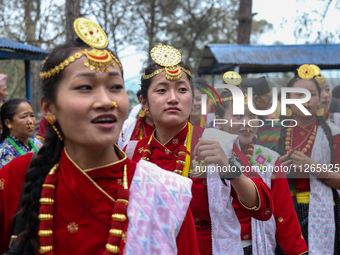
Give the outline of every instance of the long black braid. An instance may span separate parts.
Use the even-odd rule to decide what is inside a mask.
[[[321,127],[324,131],[326,136],[329,143],[330,150],[331,154],[331,158],[333,154],[333,138],[331,130],[324,117],[322,116],[316,116],[317,121]],[[286,143],[285,145],[286,139],[287,127],[282,127],[279,141],[278,146],[278,152],[281,156],[285,154],[286,152]],[[293,87],[293,86],[297,81],[302,80],[298,77],[293,77],[289,82],[287,86],[288,87]],[[317,81],[314,78],[310,80],[316,85],[316,86],[319,96],[321,95],[321,89]]]
[[[19,240],[23,243],[25,255],[34,255],[39,248],[39,244],[36,237],[39,224],[39,220],[38,218],[40,206],[39,200],[41,197],[42,186],[49,171],[60,159],[64,143],[60,141],[56,133],[49,124],[47,131],[47,134],[45,143],[38,153],[34,160],[32,161],[25,178],[22,208],[19,214],[24,220],[26,227],[25,231],[19,235]],[[77,52],[90,47],[78,38],[77,39],[58,46],[52,50],[43,66],[42,71],[47,71],[61,63],[70,56]],[[42,89],[42,97],[48,102],[56,102],[57,89],[63,76],[64,72],[62,70],[60,73],[43,80]],[[62,129],[56,121],[54,124],[62,135]]]

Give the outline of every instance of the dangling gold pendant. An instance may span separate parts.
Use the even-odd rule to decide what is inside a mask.
[[[84,49],[84,53],[87,57],[87,59],[84,64],[85,66],[90,67],[91,70],[95,70],[97,73],[100,69],[103,72],[107,72],[108,70],[109,65],[115,67],[115,64],[110,53],[105,50],[101,51],[103,50],[92,49],[91,51],[85,50]]]
[[[171,80],[169,81],[174,81],[178,80],[182,77],[182,73],[179,66],[178,65],[174,67],[165,67],[166,75],[166,79]]]

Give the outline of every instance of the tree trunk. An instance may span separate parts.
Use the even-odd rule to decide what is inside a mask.
[[[65,26],[66,34],[66,41],[68,41],[77,37],[76,33],[74,32],[73,23],[76,18],[80,17],[80,0],[66,0],[65,6],[66,22]]]
[[[237,43],[240,44],[248,44],[250,43],[250,39],[252,23],[252,0],[240,0],[239,13],[238,21],[239,19],[238,34]]]

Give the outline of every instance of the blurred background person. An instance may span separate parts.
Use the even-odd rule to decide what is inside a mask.
[[[38,151],[42,144],[36,139],[30,139],[34,132],[34,124],[36,120],[32,107],[29,101],[25,99],[18,98],[14,98],[7,101],[2,105],[1,112],[1,120],[3,128],[3,132],[1,140],[0,149],[0,167],[2,167],[15,158],[33,151]]]
[[[1,112],[1,108],[4,103],[5,103],[5,99],[1,97],[0,98],[0,114]],[[0,134],[3,134],[2,133],[2,129],[3,129],[1,121],[1,117],[0,119]],[[0,139],[1,139],[1,135],[0,135]]]
[[[128,144],[130,140],[133,141],[137,141],[137,142],[147,136],[151,135],[154,129],[153,119],[148,110],[142,109],[141,102],[132,108],[128,117],[125,121],[122,128],[118,141],[118,146],[122,149]],[[139,90],[137,94],[138,101],[140,102],[141,91]]]
[[[340,103],[340,86],[338,86],[334,88],[332,92],[333,96],[332,94],[333,98],[334,98],[338,100]]]
[[[2,99],[6,99],[6,98],[8,95],[7,86],[6,88],[7,75],[5,74],[0,74],[0,97],[4,98]]]

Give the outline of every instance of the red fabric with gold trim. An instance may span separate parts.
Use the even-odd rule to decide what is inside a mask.
[[[211,225],[209,210],[207,187],[206,179],[202,178],[193,178],[192,192],[193,196],[190,206],[191,211],[195,221],[197,242],[199,247],[199,253],[205,255],[212,254]],[[177,155],[181,147],[184,143],[188,130],[187,126],[171,139],[164,146],[155,139],[151,141],[153,148],[150,158],[150,162],[154,163],[165,170],[174,171],[176,168]],[[261,207],[258,211],[248,210],[242,207],[242,210],[247,211],[252,216],[261,220],[266,220],[270,218],[271,214],[267,215],[265,213],[265,208],[273,208],[270,190],[268,187],[256,173],[252,173],[250,176],[258,188],[261,199]],[[136,161],[140,160],[143,154],[143,150],[146,146],[150,136],[139,141],[137,145],[132,159]],[[204,129],[198,126],[194,126],[192,139],[191,150],[193,150],[198,142],[198,139],[202,136]],[[235,154],[241,159],[243,165],[249,164],[242,152],[235,146],[234,147]],[[233,189],[232,193],[233,199],[238,201],[236,192]]]

